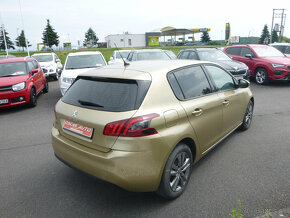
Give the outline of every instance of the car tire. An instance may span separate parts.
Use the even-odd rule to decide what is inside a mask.
[[[189,181],[191,174],[193,164],[193,160],[192,153],[190,149],[187,145],[183,143],[179,143],[171,153],[169,157],[165,166],[160,184],[156,193],[166,199],[174,199],[180,196],[184,191]]]
[[[247,107],[244,117],[243,122],[239,129],[243,131],[247,130],[248,128],[249,130],[250,124],[251,126],[253,114],[254,104],[252,100],[250,100]]]
[[[269,83],[269,79],[267,70],[263,68],[258,68],[255,73],[255,79],[256,83],[257,83],[261,85],[265,85]]]
[[[45,80],[45,84],[43,89],[43,93],[48,93],[49,89],[49,87],[47,77]]]
[[[31,88],[30,94],[30,98],[29,105],[31,107],[35,107],[37,104],[37,97],[35,88],[33,88],[35,87]]]
[[[56,82],[57,81],[59,77],[58,73],[56,71],[56,73],[53,78]]]

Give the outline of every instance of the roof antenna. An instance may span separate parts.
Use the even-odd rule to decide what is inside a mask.
[[[120,51],[119,50],[119,49],[116,44],[115,42],[114,44],[118,51],[124,63],[124,67],[125,67],[129,65],[131,64],[127,62],[126,62],[122,56]]]

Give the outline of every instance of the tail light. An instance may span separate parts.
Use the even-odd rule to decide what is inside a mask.
[[[152,114],[151,114],[135,117],[129,119],[121,120],[109,123],[105,126],[103,133],[105,135],[111,136],[132,137],[136,137],[152,135],[159,133],[154,128],[150,128],[150,126],[151,120],[161,115],[154,113]]]

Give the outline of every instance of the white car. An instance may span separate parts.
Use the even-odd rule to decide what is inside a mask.
[[[271,43],[273,44],[269,44],[269,45],[274,47],[283,53],[288,57],[290,57],[290,43]]]
[[[101,52],[95,51],[93,52],[81,52],[69,53],[66,59],[65,66],[63,70],[59,81],[60,85],[61,94],[64,95],[67,90],[71,85],[79,74],[87,71],[91,69],[92,68],[96,68],[107,65],[107,64]]]
[[[122,54],[123,59],[126,59],[128,55],[131,51],[132,50],[115,50],[110,58],[110,61],[108,63],[109,65],[119,63],[123,63],[123,61],[121,57]]]
[[[60,73],[62,69],[62,65],[59,58],[58,57],[55,53],[37,53],[32,55],[32,57],[36,59],[39,63],[46,77],[51,77],[55,80],[58,80],[59,74]]]

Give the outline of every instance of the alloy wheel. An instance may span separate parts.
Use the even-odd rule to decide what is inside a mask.
[[[264,71],[258,71],[256,74],[256,80],[259,84],[263,84],[264,83],[266,79],[266,75]]]
[[[189,155],[185,152],[180,152],[182,153],[177,154],[174,161],[173,161],[170,172],[170,178],[169,180],[170,184],[170,188],[175,192],[181,191],[186,185],[190,175],[190,167],[191,169],[190,159]]]
[[[246,113],[245,116],[245,122],[246,126],[249,126],[251,124],[253,112],[253,104],[254,103],[250,102],[247,107]]]

